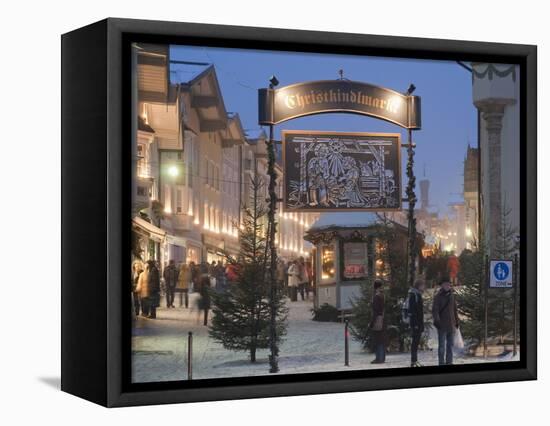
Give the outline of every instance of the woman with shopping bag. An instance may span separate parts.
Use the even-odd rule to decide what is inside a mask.
[[[298,287],[300,283],[300,269],[297,261],[295,259],[291,264],[287,272],[289,278],[288,279],[289,290],[290,294],[290,298],[292,302],[296,302],[297,300]]]

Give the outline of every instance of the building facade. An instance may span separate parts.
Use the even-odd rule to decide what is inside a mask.
[[[239,251],[238,237],[242,219],[242,207],[249,201],[251,177],[257,176],[264,183],[261,198],[266,199],[269,180],[267,169],[266,133],[262,130],[245,132],[238,113],[227,112],[214,66],[207,64],[170,60],[169,48],[161,46],[140,44],[133,47],[134,70],[135,124],[132,150],[134,154],[132,206],[134,254],[144,259],[155,259],[161,266],[173,259],[178,263],[224,261],[227,255],[236,256]],[[316,218],[314,214],[289,214],[279,211],[276,241],[280,256],[286,259],[309,255],[311,245],[302,239],[305,231]],[[278,184],[276,189],[282,198],[282,165],[277,161]]]
[[[479,149],[468,146],[466,156],[464,163],[464,209],[465,231],[465,244],[467,249],[472,249],[478,238],[479,222],[478,213],[479,201]]]

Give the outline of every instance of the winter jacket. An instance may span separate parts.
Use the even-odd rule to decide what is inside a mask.
[[[191,279],[194,285],[197,289],[200,283],[200,269],[198,265],[195,265],[191,266],[190,264],[191,278]]]
[[[296,264],[292,264],[289,268],[287,273],[289,276],[288,285],[291,287],[296,287],[301,283],[300,274],[300,269],[298,265]]]
[[[178,272],[177,268],[173,265],[168,265],[164,270],[163,276],[165,281],[166,286],[170,288],[175,288],[177,284],[178,280]]]
[[[177,288],[180,289],[185,290],[189,288],[192,273],[188,265],[184,264],[183,263],[179,271]]]
[[[459,267],[459,262],[457,257],[453,255],[448,258],[447,267],[450,279],[456,279],[458,273]]]
[[[300,284],[307,283],[309,282],[306,268],[305,264],[301,263],[298,265],[299,271],[299,282]]]
[[[141,268],[134,273],[132,283],[132,291],[135,292],[137,291],[137,286],[139,279],[140,276],[143,271]]]
[[[375,324],[376,320],[377,317],[380,316],[384,317],[384,310],[385,300],[384,296],[383,291],[379,290],[377,290],[374,295],[373,297],[372,310],[372,316],[371,327]]]
[[[458,315],[455,295],[453,291],[445,291],[441,288],[437,293],[434,298],[432,312],[434,326],[439,330],[443,332],[450,332],[455,330],[458,326]]]
[[[422,293],[415,288],[411,288],[408,293],[409,299],[409,305],[408,310],[410,318],[410,325],[413,330],[421,332],[424,331],[424,310]]]
[[[239,274],[238,267],[238,266],[234,264],[228,264],[226,267],[225,271],[227,278],[230,282],[233,282],[238,281],[239,277],[238,272]]]
[[[139,275],[138,283],[135,291],[139,294],[140,298],[157,298],[160,291],[160,275],[158,269],[154,267],[147,266],[143,272]]]
[[[286,269],[284,264],[282,263],[278,263],[276,271],[276,277],[279,282],[284,282],[285,280],[286,271],[284,270]]]

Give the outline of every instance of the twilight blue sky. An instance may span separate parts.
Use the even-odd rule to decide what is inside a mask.
[[[423,60],[399,59],[344,55],[300,53],[202,47],[171,46],[170,59],[214,63],[227,111],[239,113],[245,129],[258,129],[257,116],[257,89],[268,85],[270,75],[276,75],[282,86],[303,81],[339,78],[338,70],[343,69],[345,78],[366,82],[404,92],[412,82],[417,88],[415,94],[422,97],[422,130],[413,132],[413,137],[417,143],[415,162],[415,172],[418,180],[422,179],[425,166],[427,178],[431,181],[430,202],[434,209],[446,214],[448,202],[461,199],[463,179],[463,162],[468,142],[473,146],[477,146],[477,114],[472,102],[471,74],[455,62]],[[323,114],[292,120],[276,126],[276,138],[280,138],[280,129],[385,132],[402,132],[402,140],[406,142],[406,132],[399,127],[378,119],[351,114]],[[187,81],[189,77],[189,67],[173,65],[172,82]],[[403,176],[404,176],[405,153],[403,149]]]

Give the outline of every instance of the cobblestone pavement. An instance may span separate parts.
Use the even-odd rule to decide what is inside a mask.
[[[202,325],[202,320],[196,307],[197,294],[190,294],[190,309],[178,307],[179,299],[176,294],[176,309],[158,308],[157,319],[137,318],[134,324],[132,343],[132,373],[134,382],[187,380],[187,340],[188,332],[193,332],[193,379],[252,376],[269,374],[268,350],[259,350],[257,354],[257,362],[253,364],[249,362],[248,353],[228,351],[208,337],[208,328]],[[344,366],[344,325],[339,323],[316,322],[311,320],[312,301],[289,303],[289,325],[287,335],[280,348],[281,355],[279,360],[280,374],[287,374],[358,369],[410,367],[410,354],[388,354],[386,363],[381,365],[371,365],[373,355],[364,351],[359,343],[350,338],[350,367]],[[456,353],[455,363],[495,362],[510,359],[493,357],[487,359],[463,356]],[[430,350],[419,353],[419,361],[424,365],[437,365],[437,350]],[[431,342],[434,348],[436,342]]]

